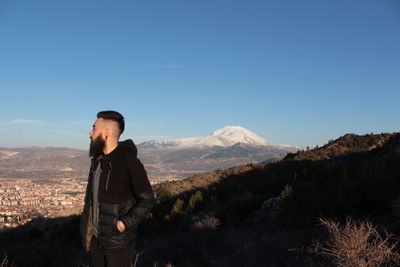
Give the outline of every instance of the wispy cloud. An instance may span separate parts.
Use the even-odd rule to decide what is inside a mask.
[[[85,137],[89,138],[89,134],[87,134],[80,132],[68,130],[57,130],[53,129],[43,130],[35,130],[29,129],[31,130],[25,130],[25,131],[33,134],[42,135],[44,136],[49,134],[61,136],[70,136]]]
[[[46,122],[41,120],[24,119],[12,119],[14,120],[4,121],[0,123],[3,124],[14,125],[19,124],[43,124]]]
[[[11,119],[13,120],[4,121],[0,121],[1,126],[2,125],[21,125],[25,124],[34,125],[44,125],[56,127],[85,127],[90,128],[92,122],[78,121],[71,121],[51,122],[42,120],[28,119]]]

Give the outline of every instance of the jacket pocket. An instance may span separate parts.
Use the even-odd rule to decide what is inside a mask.
[[[116,216],[113,220],[112,225],[113,232],[117,234],[120,233],[117,227],[117,223],[118,219]]]

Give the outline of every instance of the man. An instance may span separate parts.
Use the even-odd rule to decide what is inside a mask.
[[[85,250],[90,251],[93,267],[118,267],[131,266],[134,253],[137,227],[139,223],[150,211],[154,203],[153,192],[143,165],[137,157],[137,150],[132,140],[119,141],[120,136],[123,132],[125,125],[123,116],[115,111],[102,111],[97,114],[97,118],[90,133],[91,144],[89,154],[91,158],[91,164],[85,198],[84,208],[81,217],[81,233]]]

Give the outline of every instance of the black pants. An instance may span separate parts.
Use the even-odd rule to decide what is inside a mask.
[[[92,262],[92,266],[95,267],[131,267],[134,260],[135,254],[134,249],[123,249],[115,251],[110,252],[102,250],[104,249],[99,247],[99,241],[94,235],[91,242],[90,251]]]

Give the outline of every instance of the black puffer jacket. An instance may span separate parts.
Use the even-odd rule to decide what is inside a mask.
[[[81,234],[85,250],[89,251],[91,241],[93,234],[93,216],[92,197],[93,177],[98,164],[101,160],[102,171],[100,176],[98,197],[99,203],[99,224],[98,231],[100,246],[107,250],[115,250],[125,248],[133,248],[136,240],[136,230],[139,223],[150,211],[154,203],[154,199],[153,192],[143,165],[137,157],[137,150],[132,140],[129,139],[118,144],[117,148],[113,150],[110,154],[100,156],[92,160],[86,191],[84,208],[81,217]],[[116,226],[117,220],[121,220],[124,224],[126,228],[124,232],[119,232]]]

